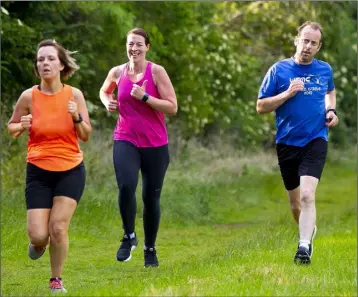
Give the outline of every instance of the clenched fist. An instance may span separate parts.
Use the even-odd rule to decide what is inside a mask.
[[[78,113],[77,110],[77,104],[75,100],[73,99],[75,98],[71,98],[71,99],[68,104],[68,111],[72,116],[73,119],[76,119]]]
[[[296,79],[292,81],[291,82],[288,89],[286,91],[288,98],[290,98],[296,95],[298,91],[303,91],[304,89],[304,84],[300,79]]]
[[[115,96],[113,93],[112,98],[113,99],[111,99],[106,107],[109,112],[116,112],[118,108],[118,103],[116,99],[115,100]]]
[[[27,114],[29,115],[23,116],[20,118],[20,122],[22,129],[23,129],[27,130],[31,128],[32,120],[32,114]]]
[[[326,113],[326,126],[330,127],[334,127],[334,126],[338,125],[339,121],[339,120],[337,116],[333,111],[330,111]]]

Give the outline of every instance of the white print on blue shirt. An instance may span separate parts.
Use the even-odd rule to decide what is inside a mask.
[[[314,59],[311,64],[307,65],[297,64],[292,58],[280,61],[274,64],[267,73],[260,87],[258,98],[262,99],[275,96],[287,90],[291,82],[298,79],[304,83],[304,90],[297,92],[296,95],[289,99],[283,104],[275,110],[277,130],[276,137],[276,143],[284,143],[290,145],[303,146],[313,139],[319,137],[328,140],[328,130],[325,124],[325,95],[330,91],[334,89],[333,74],[332,70],[328,63]]]

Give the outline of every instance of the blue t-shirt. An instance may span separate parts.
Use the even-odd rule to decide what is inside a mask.
[[[275,96],[288,89],[291,80],[298,78],[304,82],[304,90],[297,93],[276,109],[276,125],[277,129],[276,138],[276,143],[280,143],[302,147],[315,138],[322,138],[328,141],[328,127],[324,125],[326,120],[325,101],[325,97],[326,93],[331,91],[335,88],[333,78],[333,74],[331,66],[327,63],[319,60],[313,59],[312,63],[308,65],[297,64],[293,58],[289,58],[280,61],[274,64],[268,71],[260,87],[258,98],[263,99],[269,97]]]

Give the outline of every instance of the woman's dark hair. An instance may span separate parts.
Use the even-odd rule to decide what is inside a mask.
[[[127,38],[130,34],[134,34],[139,35],[143,37],[144,37],[145,41],[145,45],[151,44],[150,43],[150,39],[148,34],[144,29],[140,28],[135,28],[131,30],[127,33]]]

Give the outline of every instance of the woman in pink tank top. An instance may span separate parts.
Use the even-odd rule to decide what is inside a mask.
[[[168,139],[164,115],[175,115],[177,111],[177,101],[174,89],[168,75],[162,66],[146,60],[146,54],[151,46],[148,34],[142,28],[136,28],[128,31],[126,46],[129,62],[112,68],[109,72],[100,91],[100,99],[109,112],[118,112],[119,116],[113,135],[114,140],[113,157],[114,165],[119,192],[118,197],[119,208],[122,219],[124,234],[117,255],[117,261],[128,261],[131,257],[131,251],[139,244],[135,231],[136,201],[135,193],[140,169],[142,176],[143,221],[144,227],[144,267],[159,265],[155,247],[155,243],[159,227],[160,215],[160,197],[165,175],[169,162]],[[118,88],[118,97],[114,100],[113,93],[116,87]]]

